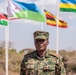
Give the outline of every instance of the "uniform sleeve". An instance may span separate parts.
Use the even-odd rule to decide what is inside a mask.
[[[26,60],[23,58],[23,59],[20,66],[20,75],[25,75],[25,64]]]
[[[66,75],[66,72],[63,61],[62,62],[62,58],[60,58],[59,61],[61,69],[61,75]]]

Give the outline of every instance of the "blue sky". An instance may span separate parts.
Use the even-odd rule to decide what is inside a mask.
[[[57,50],[56,49],[56,42],[57,38],[56,40],[57,34],[57,28],[55,27],[46,25],[46,23],[34,21],[25,19],[26,20],[20,19],[22,20],[16,20],[10,21],[9,28],[9,40],[11,41],[14,48],[18,50],[16,51],[20,51],[21,49],[28,48],[35,48],[34,45],[33,36],[33,32],[37,30],[41,30],[41,29],[43,25],[43,30],[48,31],[50,33],[49,42],[48,48],[51,49]],[[59,48],[58,46],[59,50],[63,49],[68,50],[76,50],[76,13],[70,12],[60,12],[59,10],[59,15],[58,17],[63,20],[67,22],[68,23],[68,27],[67,29],[61,28],[59,28],[59,42],[58,40],[59,44],[58,42]],[[48,1],[44,0],[22,0],[28,2],[32,2],[36,3],[39,8],[40,8],[41,10],[42,6],[51,13],[56,16],[57,14],[57,0],[51,0],[53,1],[47,0]],[[1,26],[0,27],[0,41],[4,41],[5,39],[5,27]],[[5,12],[6,14],[6,10],[3,9],[5,9],[4,7],[6,6],[3,6],[3,2],[1,2],[0,5],[0,12]],[[5,1],[5,5],[7,5],[6,2],[6,0],[2,0]]]

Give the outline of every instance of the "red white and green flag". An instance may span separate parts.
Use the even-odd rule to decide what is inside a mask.
[[[2,25],[7,26],[8,24],[8,19],[6,14],[1,13],[0,16],[0,25]]]

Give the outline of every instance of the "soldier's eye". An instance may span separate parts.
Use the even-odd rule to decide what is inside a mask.
[[[38,39],[34,41],[37,43],[38,42],[44,42],[46,40],[42,39]]]

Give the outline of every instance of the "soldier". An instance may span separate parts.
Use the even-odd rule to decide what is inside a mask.
[[[36,51],[34,51],[25,55],[24,56],[23,61],[22,59],[21,66],[20,75],[66,75],[64,65],[60,57],[58,57],[60,56],[54,53],[51,53],[50,50],[47,50],[47,46],[49,43],[49,33],[45,31],[37,31],[33,33],[34,37],[34,40]]]

